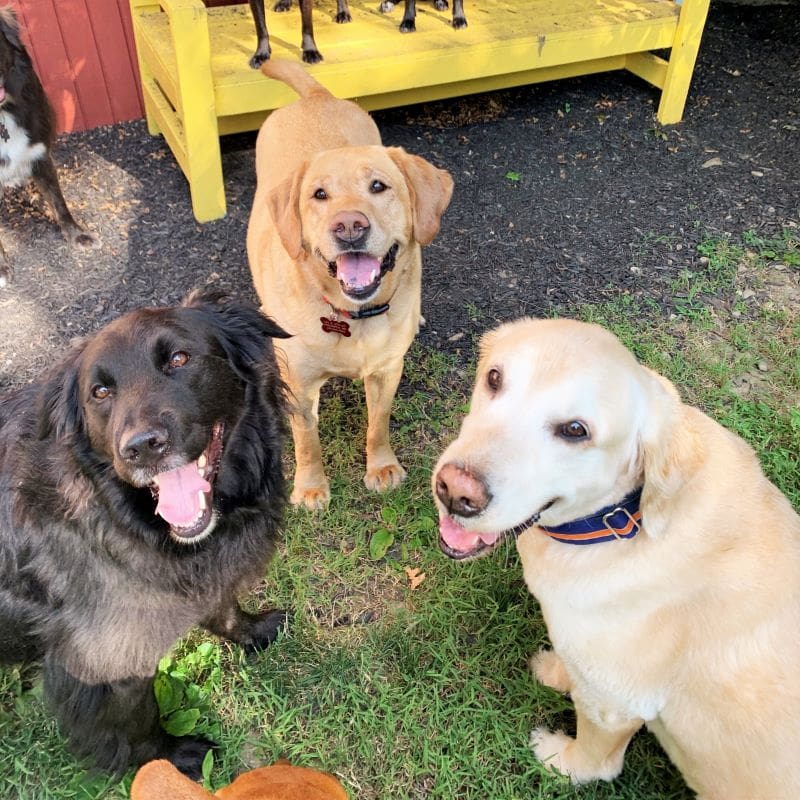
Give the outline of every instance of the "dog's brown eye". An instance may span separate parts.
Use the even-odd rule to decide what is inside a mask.
[[[97,385],[92,388],[92,396],[97,400],[105,400],[111,395],[111,391],[109,387],[102,385]]]
[[[557,434],[563,438],[572,441],[577,441],[584,440],[589,438],[589,432],[585,424],[577,420],[574,420],[569,422],[560,424],[557,428]]]
[[[325,200],[329,198],[325,190],[319,187],[314,193],[313,197],[318,200]]]
[[[381,181],[376,179],[370,185],[370,193],[380,193],[384,191],[389,187]]]
[[[169,365],[172,368],[179,368],[185,366],[191,358],[185,351],[176,351],[170,356]]]
[[[497,369],[492,367],[487,374],[487,384],[492,392],[498,392],[502,385],[502,373]]]

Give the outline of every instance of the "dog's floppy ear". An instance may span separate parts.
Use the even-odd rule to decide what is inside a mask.
[[[52,369],[46,378],[39,395],[38,418],[38,435],[41,440],[53,434],[57,438],[73,435],[83,429],[83,411],[79,395],[79,371],[81,358],[84,348],[83,343],[72,350],[62,362]]]
[[[8,7],[0,8],[0,32],[12,47],[20,52],[24,51],[24,47],[20,37],[18,21],[12,9]]]
[[[131,788],[131,800],[194,800],[214,800],[214,796],[182,773],[170,762],[163,759],[159,759],[144,764],[135,775]]]
[[[302,251],[302,227],[299,204],[300,198],[300,185],[305,174],[307,161],[295,168],[290,176],[276,186],[267,194],[266,201],[271,218],[283,245],[290,257],[294,260],[298,259]]]
[[[274,338],[289,338],[291,334],[287,333],[275,322],[260,311],[254,304],[229,298],[223,291],[195,290],[183,301],[182,306],[200,310],[212,325],[217,339],[225,352],[230,362],[241,376],[248,379],[252,378],[265,357],[270,346],[270,340]]]
[[[656,537],[663,533],[667,523],[665,512],[670,506],[672,498],[683,485],[697,466],[701,450],[691,427],[686,424],[686,409],[672,383],[662,376],[642,365],[645,378],[645,391],[647,406],[638,440],[640,458],[644,474],[644,484],[642,498],[642,515],[648,535]]]
[[[453,189],[453,179],[447,171],[437,168],[421,157],[409,154],[403,148],[390,147],[388,153],[405,178],[411,197],[414,239],[421,245],[428,245],[439,231],[441,218],[451,200]]]

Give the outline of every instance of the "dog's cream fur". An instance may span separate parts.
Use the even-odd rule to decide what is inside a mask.
[[[614,503],[643,483],[641,532],[633,539],[578,546],[556,542],[533,526],[517,542],[527,584],[540,603],[553,647],[532,657],[536,678],[559,691],[570,691],[578,715],[577,738],[537,728],[530,737],[536,756],[577,782],[613,778],[621,771],[626,744],[643,723],[655,734],[688,783],[705,800],[798,800],[800,787],[800,520],[785,497],[766,478],[751,447],[701,412],[682,403],[671,383],[640,365],[613,335],[596,326],[565,320],[519,320],[489,333],[483,340],[472,405],[458,438],[446,449],[433,476],[444,464],[456,464],[483,478],[492,498],[481,515],[457,521],[472,533],[502,531],[521,523],[556,497],[539,521],[548,527],[566,523]],[[590,440],[569,443],[556,434],[558,424],[576,419],[588,425]],[[489,370],[498,369],[502,386],[495,392],[486,383]]]
[[[450,200],[453,184],[448,173],[399,148],[382,147],[378,129],[368,114],[353,103],[335,98],[297,64],[271,59],[260,68],[266,75],[287,82],[302,98],[272,113],[261,128],[256,145],[257,188],[247,236],[249,262],[263,310],[293,335],[281,345],[286,357],[282,370],[295,402],[291,420],[297,465],[292,501],[315,509],[328,504],[329,487],[322,463],[317,425],[320,387],[332,376],[363,378],[369,417],[366,448],[367,468],[364,479],[368,488],[380,491],[399,484],[405,475],[390,445],[388,428],[392,401],[401,376],[405,354],[420,326],[421,245],[430,243],[438,231],[442,215]],[[379,261],[395,243],[398,247],[394,269],[386,273],[377,292],[362,303],[346,296],[328,266],[339,254],[331,223],[337,214],[356,211],[369,221],[369,250]],[[348,338],[322,330],[320,318],[332,316],[332,307],[348,311],[390,303],[388,313],[348,322],[352,335]],[[370,192],[371,183],[378,180],[390,188],[379,193]],[[315,198],[316,190],[325,190],[325,200]]]

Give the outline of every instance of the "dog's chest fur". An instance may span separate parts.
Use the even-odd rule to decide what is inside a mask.
[[[34,163],[47,156],[47,147],[43,142],[31,143],[28,132],[18,124],[16,117],[8,111],[0,110],[0,186],[7,187],[17,187],[25,184],[31,179]]]

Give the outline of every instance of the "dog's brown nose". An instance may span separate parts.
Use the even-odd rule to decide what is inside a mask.
[[[441,467],[436,477],[435,487],[438,498],[446,507],[450,513],[465,517],[475,516],[483,511],[491,501],[491,495],[483,478],[453,463],[448,463]]]
[[[164,454],[169,447],[170,443],[169,433],[162,427],[149,430],[135,432],[124,438],[120,444],[119,451],[122,458],[142,466],[152,465]]]
[[[331,223],[331,231],[337,239],[347,244],[351,244],[359,240],[368,233],[370,226],[369,221],[365,215],[357,211],[343,211],[336,214]]]

